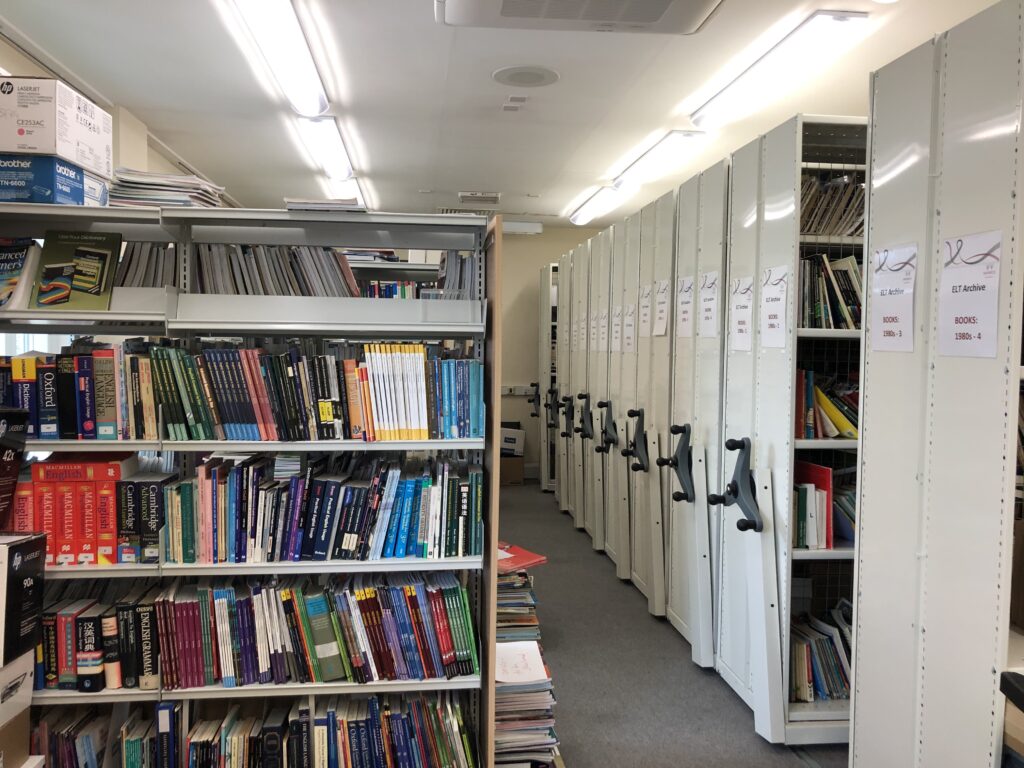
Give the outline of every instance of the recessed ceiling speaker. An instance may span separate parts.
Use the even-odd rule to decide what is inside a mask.
[[[542,66],[514,66],[499,69],[492,73],[492,78],[500,84],[516,87],[538,87],[550,85],[558,81],[559,77],[557,72]]]
[[[561,31],[582,31],[624,33],[650,33],[689,35],[699,31],[724,0],[434,0],[434,16],[438,23],[453,26]]]

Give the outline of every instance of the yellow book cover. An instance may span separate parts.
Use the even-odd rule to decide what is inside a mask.
[[[858,430],[853,425],[819,388],[815,386],[815,398],[816,402],[821,409],[838,430],[841,437],[855,439],[858,437]]]

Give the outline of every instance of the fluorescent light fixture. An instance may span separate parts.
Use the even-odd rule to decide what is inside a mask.
[[[347,180],[341,181],[336,181],[326,177],[321,177],[321,185],[327,198],[334,200],[355,200],[357,204],[365,208],[366,206],[364,197],[357,179],[353,177]]]
[[[333,117],[315,119],[298,118],[295,122],[302,142],[316,163],[331,180],[341,182],[353,177],[353,169],[336,122]]]
[[[583,226],[595,219],[606,215],[626,202],[636,194],[638,187],[618,182],[610,186],[602,187],[568,217],[572,223],[579,226]]]
[[[691,157],[697,140],[704,135],[702,131],[673,130],[668,132],[655,144],[618,175],[616,181],[628,186],[637,186],[657,180],[678,170],[685,161]]]
[[[307,118],[321,115],[327,110],[329,103],[309,46],[290,0],[232,0],[233,4],[279,87],[296,113]]]
[[[807,18],[773,47],[695,111],[691,117],[693,124],[703,129],[723,126],[758,112],[769,104],[811,80],[865,37],[871,30],[868,13],[858,12],[818,11]]]

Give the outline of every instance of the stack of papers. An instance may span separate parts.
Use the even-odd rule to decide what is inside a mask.
[[[116,207],[150,206],[189,207],[218,207],[222,205],[221,196],[225,189],[193,175],[146,172],[125,168],[116,168],[109,195],[110,205]]]
[[[505,574],[542,564],[547,562],[547,557],[504,542],[499,542],[498,549],[498,574]]]
[[[498,642],[531,640],[540,641],[540,633],[536,610],[537,601],[533,588],[532,577],[521,571],[515,573],[499,575],[497,582],[497,618],[496,637]]]
[[[496,644],[495,678],[496,682],[495,717],[496,721],[495,748],[496,764],[503,765],[523,763],[538,765],[553,765],[559,741],[554,730],[554,697],[551,678],[544,664],[537,640],[501,642]]]

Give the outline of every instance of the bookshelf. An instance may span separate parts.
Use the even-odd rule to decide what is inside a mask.
[[[191,342],[208,336],[283,337],[366,340],[472,340],[472,353],[484,367],[485,438],[383,441],[337,440],[289,441],[214,440],[31,440],[27,451],[172,451],[188,474],[200,454],[218,451],[301,454],[386,452],[449,453],[484,467],[484,553],[477,557],[197,564],[166,563],[48,568],[49,580],[151,580],[160,584],[197,577],[311,576],[449,571],[464,579],[476,638],[480,673],[447,679],[387,680],[370,683],[295,683],[153,690],[115,689],[93,694],[59,690],[36,691],[33,705],[181,701],[186,714],[202,711],[204,701],[447,691],[469,691],[469,712],[481,764],[493,763],[494,713],[494,640],[496,585],[497,502],[500,405],[500,316],[493,310],[498,306],[501,247],[501,217],[408,215],[230,209],[117,209],[7,204],[0,205],[0,236],[41,238],[50,229],[121,233],[125,240],[174,242],[181,257],[178,279],[183,290],[115,289],[109,312],[77,313],[22,309],[0,310],[0,332],[64,333],[110,336],[172,336]],[[440,299],[339,299],[268,296],[229,296],[189,293],[194,245],[202,243],[278,245],[441,250],[466,254],[472,280],[462,291]],[[353,272],[390,280],[437,281],[438,265],[352,262]]]
[[[558,437],[557,380],[557,349],[558,263],[551,263],[541,268],[539,280],[538,359],[538,376],[537,393],[543,405],[540,411],[538,425],[540,456],[539,478],[542,490],[550,492],[555,490],[557,479],[557,441]]]
[[[587,362],[587,385],[585,391],[576,396],[581,407],[580,425],[585,464],[587,494],[584,527],[591,538],[594,550],[604,551],[606,534],[605,526],[607,497],[606,481],[608,454],[594,450],[601,445],[606,409],[599,406],[608,400],[609,301],[612,242],[611,230],[605,230],[590,239],[589,320],[589,331]]]
[[[913,347],[902,352],[884,351],[876,345],[874,270],[869,270],[862,394],[865,419],[861,436],[859,529],[856,574],[857,645],[851,747],[853,765],[893,764],[1001,766],[1005,700],[1000,691],[1000,673],[1024,665],[1019,634],[1010,621],[1021,617],[1020,538],[1019,502],[1015,502],[1019,436],[1022,303],[1020,125],[1021,42],[1019,34],[1022,3],[1004,0],[904,55],[873,74],[868,251],[872,256],[906,244],[915,248],[914,314],[907,319]],[[948,326],[956,308],[949,286],[964,267],[946,264],[961,238],[972,254],[989,253],[994,242],[975,249],[970,234],[1001,232],[998,277],[988,275],[991,299],[978,305],[977,316],[990,316],[993,346],[984,350],[962,349]]]
[[[575,247],[571,255],[571,294],[573,333],[570,339],[570,361],[566,411],[566,430],[569,434],[569,478],[573,488],[571,513],[575,527],[581,530],[585,528],[590,494],[588,469],[591,462],[588,448],[590,431],[585,431],[584,423],[589,414],[585,409],[585,403],[580,396],[588,390],[588,355],[593,325],[590,314],[591,241],[589,240]]]
[[[805,413],[797,372],[812,369],[824,391],[858,379],[860,368],[860,329],[803,327],[803,303],[809,299],[800,278],[809,263],[847,259],[846,264],[862,264],[863,236],[847,234],[862,227],[863,209],[855,205],[865,173],[867,134],[863,119],[799,115],[733,154],[729,260],[729,294],[724,298],[726,314],[726,372],[723,438],[728,438],[719,488],[734,480],[738,485],[723,496],[728,503],[744,483],[756,483],[756,513],[739,501],[723,508],[720,533],[718,671],[754,710],[755,730],[769,741],[793,744],[835,743],[849,740],[849,698],[823,698],[814,690],[814,701],[791,701],[792,621],[802,622],[805,612],[820,619],[843,599],[852,600],[854,546],[840,541],[835,549],[797,548],[797,484],[808,482],[804,462],[825,468],[832,483],[855,477],[858,440],[796,436],[795,415]],[[823,203],[806,211],[813,198],[830,202],[838,189],[836,211]],[[820,506],[831,521],[832,510],[823,498]],[[749,438],[749,450],[739,443]]]
[[[571,374],[578,329],[578,323],[573,300],[573,251],[560,256],[558,264],[559,286],[557,312],[559,325],[557,330],[556,348],[557,389],[555,406],[557,427],[556,470],[557,481],[555,495],[560,510],[574,516],[575,502],[575,467],[574,460],[575,394],[572,389]]]

